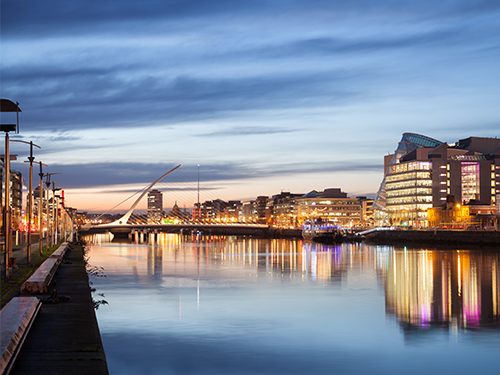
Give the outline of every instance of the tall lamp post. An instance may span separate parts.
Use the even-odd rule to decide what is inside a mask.
[[[56,183],[52,180],[52,193],[53,191],[52,200],[52,244],[55,245],[58,241],[58,212],[59,196],[56,196],[56,191],[62,190],[60,189],[62,188],[57,188],[55,187]]]
[[[20,140],[12,140],[12,142],[18,142],[28,144],[30,145],[30,155],[27,162],[31,163],[30,164],[29,181],[29,189],[28,187],[29,192],[28,213],[28,225],[27,232],[28,230],[27,242],[28,240],[27,249],[27,254],[26,261],[28,266],[30,265],[31,253],[31,230],[32,212],[32,208],[33,202],[32,197],[33,191],[32,187],[33,171],[33,162],[35,158],[33,156],[33,146],[40,148],[42,148],[32,142],[33,141],[28,142]]]
[[[42,255],[43,251],[43,200],[44,194],[43,181],[43,177],[42,166],[49,167],[41,162],[34,162],[33,160],[33,163],[39,164],[40,168],[39,176],[40,178],[40,182],[39,203],[38,208],[39,230],[39,254]]]
[[[51,235],[52,229],[52,225],[50,221],[49,210],[49,194],[51,181],[50,180],[50,176],[51,176],[55,174],[63,174],[61,173],[48,173],[43,176],[48,178],[45,182],[47,189],[47,203],[46,207],[47,227],[47,246],[49,247],[52,234]],[[53,205],[54,203],[54,198],[53,200]]]
[[[16,112],[16,116],[17,124],[0,124],[0,130],[5,132],[5,161],[4,165],[5,171],[4,175],[5,193],[5,203],[3,208],[4,212],[4,219],[5,251],[4,266],[5,268],[4,277],[6,281],[10,279],[10,260],[12,253],[11,217],[10,200],[10,166],[9,143],[9,131],[18,131],[19,125],[19,113],[21,110],[18,105],[19,104],[7,99],[0,99],[0,112]]]

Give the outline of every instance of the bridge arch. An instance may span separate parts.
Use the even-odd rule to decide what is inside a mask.
[[[149,185],[134,203],[128,211],[122,217],[115,221],[110,223],[105,224],[101,224],[101,226],[115,226],[126,225],[128,221],[134,210],[144,196],[161,180],[169,174],[177,169],[181,167],[182,163],[180,164],[163,175],[155,181]]]

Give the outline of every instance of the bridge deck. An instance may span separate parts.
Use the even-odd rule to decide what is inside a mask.
[[[115,225],[103,224],[85,228],[80,228],[79,232],[83,235],[87,234],[111,232],[116,235],[133,233],[131,231],[141,231],[169,233],[190,233],[195,231],[200,232],[205,235],[249,235],[265,237],[301,237],[302,229],[290,229],[272,228],[267,225],[257,224],[194,224],[135,224]]]

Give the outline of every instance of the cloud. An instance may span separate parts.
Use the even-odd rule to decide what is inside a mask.
[[[498,113],[491,109],[497,101],[500,3],[493,1],[456,1],[452,2],[369,0],[350,2],[335,0],[286,1],[174,0],[121,1],[5,0],[1,1],[2,96],[18,101],[23,111],[20,117],[21,138],[42,145],[40,157],[50,165],[49,171],[62,172],[56,180],[68,188],[103,187],[136,184],[148,184],[173,166],[160,160],[182,160],[194,163],[181,167],[183,189],[190,189],[186,181],[196,181],[196,164],[201,162],[204,181],[235,181],[278,178],[314,173],[324,175],[381,171],[383,142],[397,134],[387,147],[391,148],[406,128],[433,129],[438,139],[442,128],[462,135],[477,117],[476,131],[486,136],[495,135]]]
[[[416,21],[420,19],[438,18],[468,18],[497,11],[500,7],[496,0],[473,1],[460,0],[438,3],[429,0],[413,1],[409,0],[397,2],[397,6],[390,0],[374,2],[367,0],[359,0],[355,2],[315,0],[304,1],[298,0],[285,2],[257,0],[244,0],[236,2],[229,0],[214,0],[210,1],[194,0],[179,1],[147,0],[140,2],[129,0],[123,0],[118,3],[114,0],[102,0],[98,2],[81,1],[49,0],[42,2],[35,0],[2,0],[2,35],[10,37],[36,36],[45,35],[59,35],[61,29],[76,33],[89,33],[89,30],[99,34],[122,28],[127,33],[136,33],[147,25],[182,22],[187,23],[191,20],[226,20],[229,16],[256,22],[255,18],[277,18],[272,15],[284,15],[291,19],[294,15],[304,19],[327,15],[338,20],[349,18],[384,19],[410,19]]]
[[[11,139],[19,139],[23,140],[32,139],[36,139],[36,142],[34,140],[34,143],[44,143],[44,144],[54,142],[60,142],[77,141],[81,140],[81,137],[73,136],[75,135],[66,134],[60,133],[62,134],[50,135],[39,135],[34,137],[32,136],[28,137],[21,135],[23,134],[18,134],[11,136]]]
[[[400,48],[410,49],[421,46],[436,45],[440,45],[444,43],[449,43],[460,38],[461,34],[460,29],[442,30],[438,30],[419,32],[412,35],[403,35],[366,38],[350,39],[319,38],[303,40],[295,42],[288,47],[289,53],[300,53],[306,55],[326,53],[332,54],[356,52],[378,51],[392,49],[402,49]]]
[[[276,177],[280,175],[311,173],[323,173],[375,171],[381,170],[381,164],[364,160],[341,162],[336,163],[329,160],[324,161],[293,163],[260,164],[240,162],[205,163],[200,170],[200,176],[205,184],[214,181],[221,181],[242,180],[256,178]],[[138,184],[146,186],[175,166],[170,164],[136,163],[116,162],[118,163],[103,163],[68,165],[50,164],[49,172],[63,173],[57,176],[57,182],[66,188],[83,188],[95,186]],[[165,177],[159,184],[171,183],[170,189],[181,191],[192,191],[196,190],[198,171],[198,165],[183,165],[180,169]],[[138,191],[133,189],[122,188],[123,192]],[[213,191],[216,187],[204,187]]]
[[[260,135],[268,135],[275,134],[292,133],[298,130],[290,129],[274,128],[268,127],[252,126],[254,127],[243,129],[237,127],[233,127],[222,130],[215,131],[210,133],[200,134],[197,136],[202,137],[209,137],[232,136],[237,136]]]
[[[494,43],[496,34],[491,20],[484,25],[429,21],[430,14],[438,20],[474,14],[492,15],[499,7],[492,1],[482,1],[471,7],[466,1],[443,4],[404,1],[396,8],[392,1],[379,1],[375,7],[367,0],[350,3],[339,1],[291,1],[286,3],[258,1],[148,1],[144,3],[104,0],[92,5],[85,1],[20,1],[4,0],[2,4],[2,36],[3,40],[2,93],[21,102],[23,131],[89,128],[117,128],[161,124],[178,124],[240,116],[253,111],[342,106],[369,97],[380,97],[380,92],[370,92],[370,80],[377,76],[386,86],[399,80],[391,64],[393,55],[384,55],[385,68],[372,63],[374,53],[400,51],[400,59],[409,61],[409,67],[399,75],[413,74],[411,62],[429,54],[429,48],[437,46],[450,50],[466,43],[473,45]],[[350,19],[358,26],[356,32],[338,26]],[[231,135],[235,127],[224,130],[207,132],[206,135]],[[353,54],[362,57],[354,65],[350,59]],[[19,48],[26,41],[30,47]]]
[[[110,70],[107,75],[88,76],[88,71],[82,74],[63,74],[61,78],[54,78],[50,84],[42,83],[38,88],[35,81],[30,87],[29,93],[24,88],[29,84],[19,86],[19,95],[24,98],[22,120],[25,131],[36,130],[75,130],[81,127],[90,128],[117,127],[134,127],[152,123],[170,124],[211,118],[216,115],[220,117],[230,116],[237,112],[276,108],[294,108],[328,103],[332,105],[343,103],[354,98],[356,94],[345,87],[350,77],[342,72],[310,73],[248,77],[212,79],[187,76],[153,78],[148,76],[125,80],[119,77]],[[18,69],[15,69],[22,77],[5,79],[4,85],[17,86],[20,82],[25,81]],[[38,77],[44,77],[43,73],[39,72]]]

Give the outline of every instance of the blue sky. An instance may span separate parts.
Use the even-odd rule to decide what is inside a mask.
[[[43,148],[34,157],[49,165],[48,172],[63,172],[55,179],[66,191],[67,203],[82,210],[101,211],[112,207],[131,192],[151,182],[176,165],[183,162],[175,189],[191,192],[163,197],[167,208],[175,201],[189,207],[196,201],[196,193],[186,181],[196,181],[200,164],[201,199],[249,199],[286,190],[299,193],[339,186],[351,196],[375,194],[382,178],[383,155],[393,152],[403,132],[416,132],[450,143],[469,136],[500,136],[500,3],[496,1],[303,1],[163,1],[1,0],[1,97],[21,103],[21,133],[13,138],[34,142]],[[12,144],[12,151],[24,161],[28,153],[24,144]],[[14,162],[12,167],[27,174],[26,164]],[[158,187],[169,191],[168,180]]]

